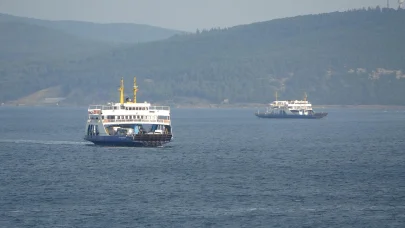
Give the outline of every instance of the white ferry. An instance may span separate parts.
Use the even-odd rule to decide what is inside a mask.
[[[312,108],[312,104],[307,100],[307,95],[304,96],[304,100],[292,100],[278,101],[276,92],[276,100],[271,103],[269,107],[263,112],[258,111],[254,114],[260,118],[284,118],[307,119],[319,119],[324,117],[328,115],[328,113],[315,113]]]
[[[124,102],[124,83],[122,78],[119,90],[120,92],[120,103],[109,103],[105,105],[90,105],[88,109],[88,118],[85,130],[85,140],[92,142],[97,145],[112,146],[150,147],[161,146],[171,141],[172,137],[172,131],[170,113],[170,107],[166,106],[152,106],[149,102],[137,103],[136,94],[138,90],[136,83],[136,77],[134,77],[133,100],[126,98]]]

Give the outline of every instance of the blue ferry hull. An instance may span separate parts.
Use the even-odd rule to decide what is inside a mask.
[[[172,135],[144,135],[132,137],[128,136],[105,136],[89,135],[85,135],[84,139],[93,143],[99,146],[106,146],[129,147],[154,147],[161,146],[171,141]]]
[[[256,116],[260,118],[264,118],[283,119],[319,119],[324,117],[327,116],[328,113],[316,113],[311,115],[307,115],[289,114],[280,114],[262,113],[255,113]]]

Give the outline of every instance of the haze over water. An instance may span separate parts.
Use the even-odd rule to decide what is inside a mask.
[[[256,118],[251,109],[172,109],[174,141],[163,148],[129,148],[97,147],[82,141],[87,113],[86,108],[46,107],[0,107],[2,126],[0,133],[0,227],[272,227],[405,227],[405,110],[363,109],[326,109],[330,114],[322,120],[269,120]]]

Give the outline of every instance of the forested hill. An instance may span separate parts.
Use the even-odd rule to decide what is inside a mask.
[[[70,35],[89,40],[118,44],[123,43],[131,43],[146,42],[166,39],[176,34],[185,33],[181,31],[140,24],[126,23],[97,23],[77,21],[56,21],[35,19],[33,18],[19,17],[0,13],[0,22],[17,22],[34,25],[56,30]]]
[[[303,16],[238,26],[226,29],[213,29],[209,31],[200,31],[191,35],[179,35],[167,40],[142,44],[127,48],[118,49],[106,53],[56,66],[41,64],[32,67],[46,67],[46,73],[39,73],[29,76],[38,79],[30,85],[45,88],[53,86],[62,86],[61,95],[67,96],[66,102],[90,103],[118,99],[117,88],[121,76],[125,77],[129,92],[133,76],[137,75],[140,88],[139,99],[151,101],[204,101],[217,104],[228,98],[231,103],[242,102],[268,102],[274,100],[274,92],[278,91],[280,99],[292,99],[301,98],[306,91],[311,101],[316,104],[370,104],[405,105],[405,27],[405,11],[376,9]],[[14,87],[20,86],[18,79],[12,82]],[[13,71],[23,79],[24,73]],[[47,79],[45,84],[40,84],[42,79]],[[4,96],[3,89],[0,95]]]
[[[5,66],[1,62],[14,63],[22,64],[28,61],[48,61],[58,59],[80,58],[108,50],[110,48],[114,47],[105,43],[86,40],[52,29],[40,26],[18,22],[1,22],[0,20],[0,69],[4,70]]]

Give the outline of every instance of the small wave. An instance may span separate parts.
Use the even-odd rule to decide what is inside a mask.
[[[29,144],[36,144],[55,145],[91,145],[93,144],[88,142],[70,141],[53,141],[41,140],[37,140],[11,139],[7,139],[3,140],[4,139],[0,140],[1,143],[13,143],[20,144],[18,143]]]
[[[25,211],[17,210],[13,210],[8,212],[12,213],[22,213]]]

